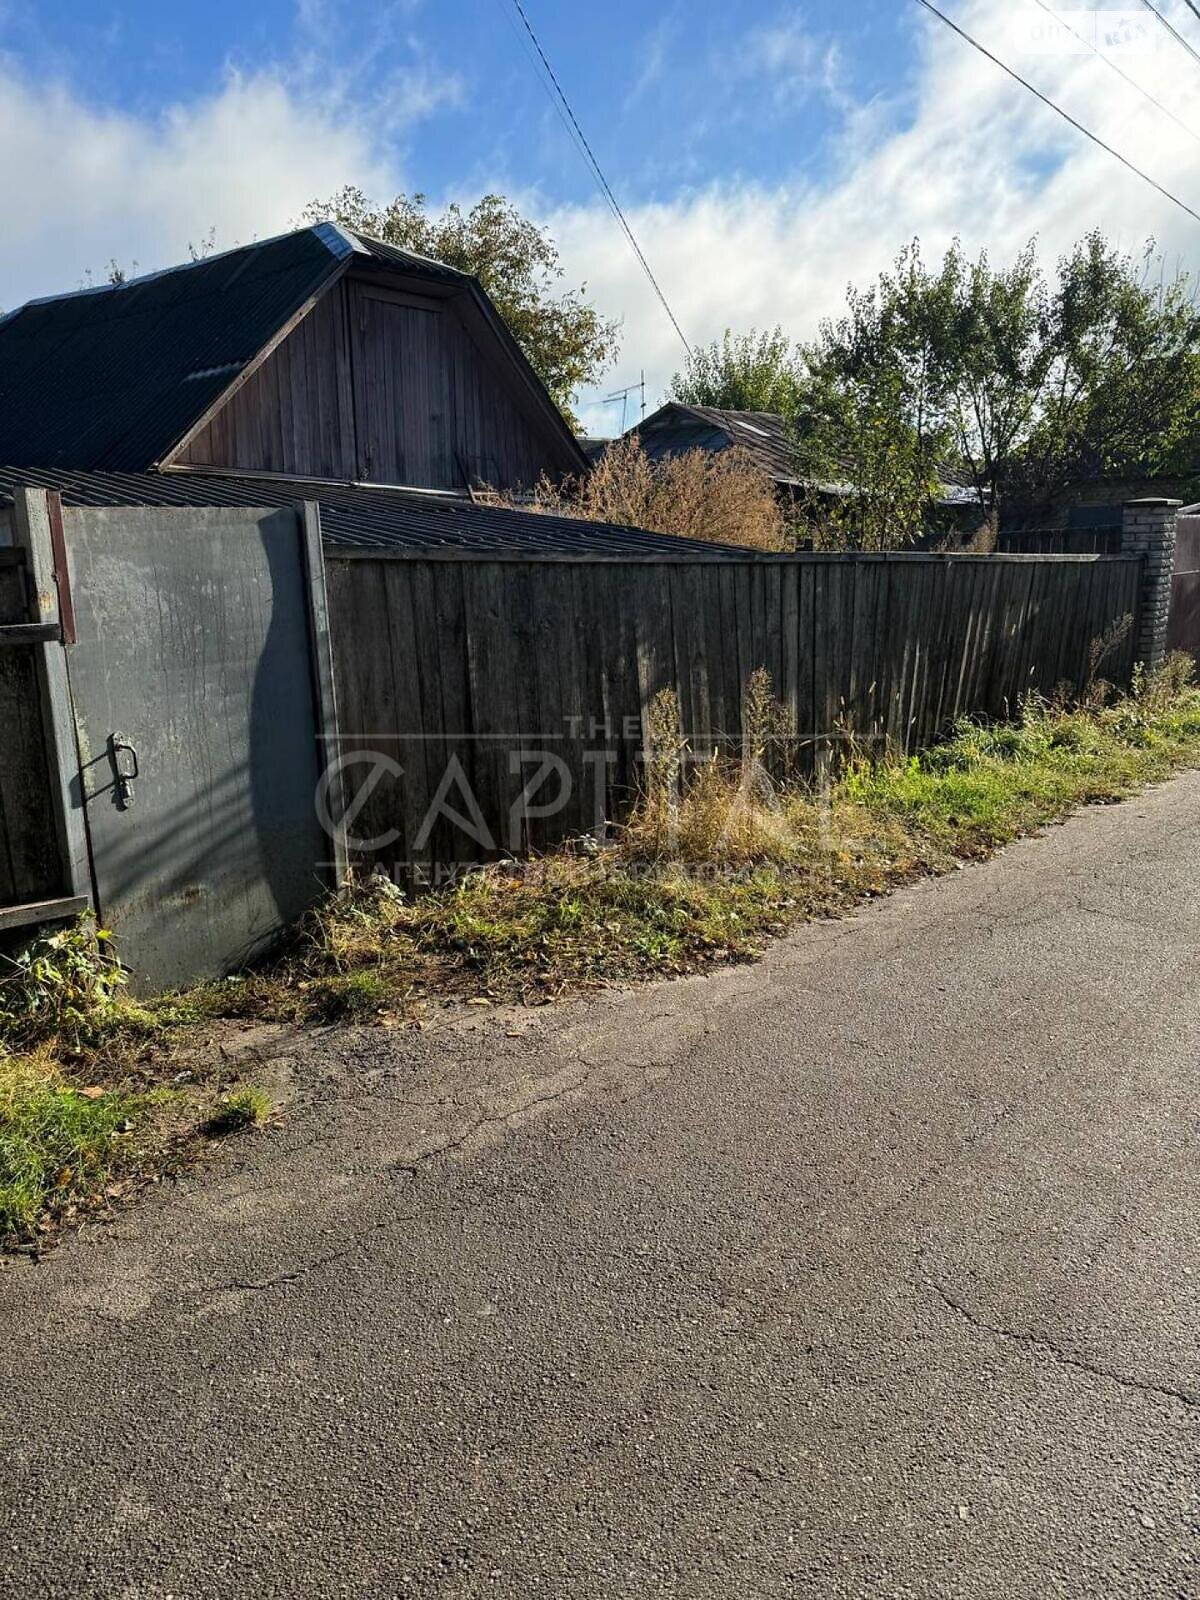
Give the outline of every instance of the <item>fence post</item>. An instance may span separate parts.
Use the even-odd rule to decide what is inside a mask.
[[[1149,672],[1162,665],[1166,654],[1167,623],[1170,606],[1176,535],[1176,516],[1183,502],[1170,499],[1149,498],[1126,502],[1123,507],[1121,553],[1141,556],[1143,563],[1136,630],[1134,659]]]

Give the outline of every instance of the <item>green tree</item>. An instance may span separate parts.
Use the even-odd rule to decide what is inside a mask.
[[[727,328],[721,340],[693,350],[683,369],[672,375],[665,398],[685,404],[732,410],[760,411],[790,416],[795,412],[801,388],[796,352],[779,326],[772,331],[752,329],[747,333],[735,334]]]
[[[559,281],[564,275],[557,248],[547,232],[525,217],[505,197],[487,193],[467,211],[452,203],[441,214],[430,211],[424,194],[400,195],[383,207],[375,207],[361,190],[349,185],[327,200],[312,202],[304,211],[303,222],[328,220],[393,245],[432,258],[477,277],[555,401],[573,423],[570,406],[579,389],[595,382],[617,353],[619,328],[586,301],[586,283],[576,290],[561,291]]]
[[[795,426],[795,448],[798,474],[809,486],[799,497],[802,520],[810,526],[816,547],[876,551],[908,545],[928,527],[930,502],[938,490],[936,435],[921,435],[904,416],[898,377],[885,372],[857,382],[830,381],[818,375],[810,378]]]
[[[1023,445],[1005,486],[1011,494],[1035,500],[1075,479],[1107,475],[1121,477],[1189,476],[1195,471],[1200,430],[1200,319],[1193,281],[1180,271],[1169,279],[1151,241],[1139,256],[1120,255],[1097,233],[1090,233],[1060,265],[1058,281],[1051,298],[1048,371]]]
[[[885,426],[898,442],[904,438],[919,469],[908,481],[915,494],[944,461],[963,468],[987,504],[1041,506],[1074,478],[1099,474],[1145,476],[1189,470],[1200,418],[1200,324],[1191,283],[1183,274],[1168,280],[1151,243],[1137,256],[1120,254],[1096,231],[1080,241],[1048,277],[1039,262],[1033,240],[1008,267],[993,268],[986,254],[970,261],[956,241],[935,271],[926,266],[916,242],[867,291],[849,290],[846,314],[825,324],[804,354],[806,405],[817,405],[820,425],[800,423],[801,457],[810,473],[846,461],[864,448],[857,430]]]

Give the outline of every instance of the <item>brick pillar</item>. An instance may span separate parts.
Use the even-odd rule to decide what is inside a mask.
[[[1177,513],[1183,502],[1177,500],[1149,498],[1124,503],[1122,526],[1122,553],[1142,556],[1143,564],[1139,609],[1136,620],[1135,661],[1140,661],[1149,672],[1163,664],[1166,653],[1166,637],[1174,561]]]

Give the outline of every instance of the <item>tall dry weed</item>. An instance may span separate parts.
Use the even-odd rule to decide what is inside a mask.
[[[781,551],[789,546],[788,526],[777,501],[771,478],[740,447],[714,453],[696,449],[652,463],[634,435],[613,442],[588,473],[559,485],[543,477],[530,499],[520,501],[522,509],[554,515],[622,524],[694,540],[738,545],[763,552]],[[488,495],[490,503],[512,506],[515,502],[498,495]]]

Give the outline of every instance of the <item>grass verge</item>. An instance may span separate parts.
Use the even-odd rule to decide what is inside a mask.
[[[683,783],[677,707],[662,697],[654,706],[647,795],[613,846],[593,856],[569,853],[488,868],[443,891],[409,899],[381,880],[360,884],[310,913],[273,967],[136,1006],[122,992],[120,970],[97,954],[94,933],[81,926],[39,944],[0,983],[0,1235],[26,1237],[31,1229],[99,1203],[124,1174],[149,1171],[181,1133],[159,1084],[172,1048],[221,1018],[305,1022],[420,1022],[435,1002],[535,1003],[621,981],[687,973],[760,954],[765,941],[799,920],[830,914],[924,874],[979,857],[1088,803],[1113,801],[1200,759],[1200,691],[1190,685],[1190,665],[1177,659],[1128,695],[1075,707],[1033,700],[1007,725],[960,724],[941,745],[906,759],[852,759],[825,789],[771,786],[761,758],[782,723],[761,682],[751,686],[751,733],[740,761],[706,762]],[[189,1103],[190,1129],[214,1136],[261,1123],[271,1109],[261,1092],[219,1080]]]
[[[155,1117],[170,1101],[170,1090],[123,1091],[71,1082],[47,1046],[28,1054],[0,1057],[0,1236],[26,1236],[47,1213],[70,1220],[108,1192],[113,1199],[119,1186],[144,1158],[146,1137],[156,1142]]]

